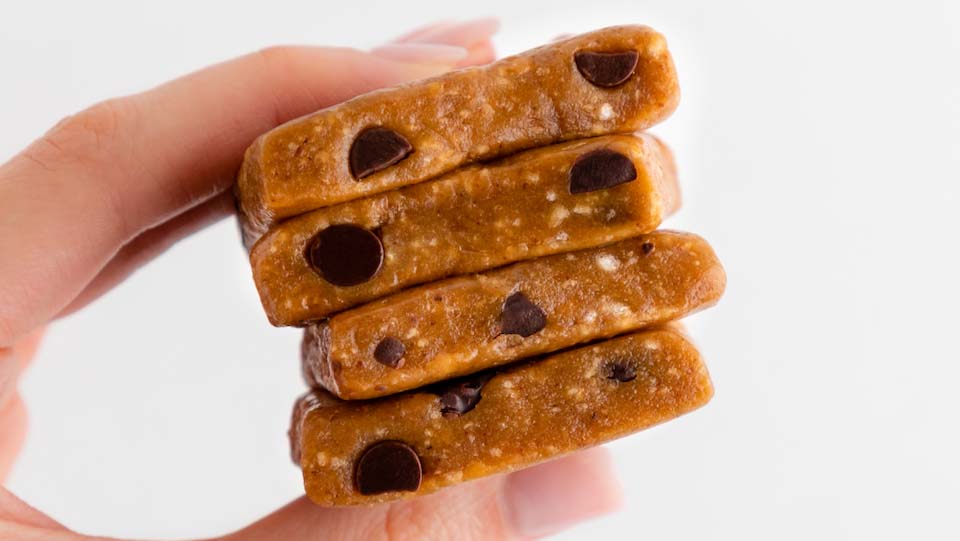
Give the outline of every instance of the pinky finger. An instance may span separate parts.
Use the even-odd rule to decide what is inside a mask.
[[[496,60],[496,54],[493,44],[488,40],[470,48],[466,57],[458,62],[456,67],[463,67],[486,64]]]
[[[413,41],[426,34],[450,27],[454,24],[452,20],[442,20],[419,27],[392,40],[391,43],[405,43]]]

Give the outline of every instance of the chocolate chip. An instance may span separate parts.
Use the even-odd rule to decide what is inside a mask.
[[[358,491],[364,495],[374,495],[388,492],[403,491],[416,491],[420,486],[422,475],[422,469],[420,460],[416,452],[407,444],[399,441],[391,440],[385,440],[373,444],[365,450],[356,464],[355,475],[355,481]]]
[[[637,51],[628,51],[607,53],[584,51],[580,51],[574,54],[575,62],[580,73],[589,82],[600,87],[615,87],[627,81],[634,72],[638,62],[639,55]]]
[[[390,336],[382,339],[377,345],[374,351],[374,358],[380,363],[392,368],[399,368],[403,363],[403,356],[405,352],[405,348],[402,342],[395,337]]]
[[[569,174],[569,190],[571,194],[584,193],[609,188],[635,180],[637,176],[637,171],[632,161],[626,156],[618,152],[607,149],[601,149],[584,154],[577,159],[571,168]]]
[[[629,382],[636,378],[637,374],[635,366],[627,360],[617,359],[606,363],[603,368],[602,373],[607,379],[616,380],[620,382]]]
[[[441,413],[448,418],[462,415],[472,410],[479,402],[481,398],[481,389],[494,374],[490,372],[475,374],[459,381],[455,381],[434,391],[440,395]]]
[[[413,147],[405,137],[390,129],[382,127],[374,127],[362,131],[354,141],[350,149],[349,162],[350,170],[355,179],[359,180],[399,162],[413,151]]]
[[[542,330],[546,324],[546,313],[520,292],[516,292],[508,297],[504,303],[501,314],[501,334],[514,334],[527,337]]]
[[[645,242],[641,244],[641,249],[644,255],[647,255],[651,253],[654,249],[654,244],[651,242]]]
[[[370,280],[379,270],[383,261],[383,246],[379,238],[370,231],[352,224],[339,224],[328,227],[315,236],[308,247],[307,257],[314,269],[327,281],[338,286],[353,286]]]

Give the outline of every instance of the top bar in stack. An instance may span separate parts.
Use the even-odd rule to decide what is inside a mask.
[[[283,125],[258,138],[248,150],[238,180],[238,197],[245,242],[249,247],[275,222],[322,207],[424,181],[472,162],[503,156],[517,151],[585,137],[642,130],[664,119],[675,109],[679,96],[676,74],[663,37],[646,26],[611,27],[557,42],[484,66],[456,71],[433,79],[370,93]]]

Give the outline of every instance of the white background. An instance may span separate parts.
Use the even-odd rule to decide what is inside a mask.
[[[687,206],[668,226],[696,231],[712,242],[729,271],[729,290],[718,308],[695,317],[692,328],[712,371],[718,394],[709,406],[685,418],[611,445],[628,492],[628,510],[570,532],[564,539],[957,539],[960,535],[960,449],[957,333],[960,152],[960,2],[734,1],[492,1],[459,6],[452,2],[128,2],[108,2],[4,2],[0,11],[0,158],[6,158],[66,114],[109,96],[140,90],[190,70],[270,44],[305,43],[372,46],[411,27],[442,17],[500,14],[504,25],[496,42],[501,53],[518,52],[560,34],[627,22],[647,23],[666,33],[680,72],[684,96],[677,114],[656,130],[674,145],[680,165]],[[302,390],[297,368],[297,331],[269,328],[259,306],[233,222],[228,220],[182,243],[93,306],[54,326],[22,388],[32,415],[32,431],[9,486],[20,496],[79,531],[117,536],[174,537],[213,535],[239,527],[300,494],[298,471],[288,462],[285,434],[291,400]]]

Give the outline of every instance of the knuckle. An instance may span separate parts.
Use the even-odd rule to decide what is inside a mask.
[[[289,64],[294,53],[295,47],[289,46],[270,46],[261,49],[256,52],[256,56],[270,69],[280,69]]]
[[[113,99],[101,102],[73,115],[67,117],[59,122],[26,151],[27,157],[49,169],[55,168],[60,165],[79,162],[86,163],[97,160],[112,149],[123,138],[126,124],[134,114],[132,102],[126,99]]]

